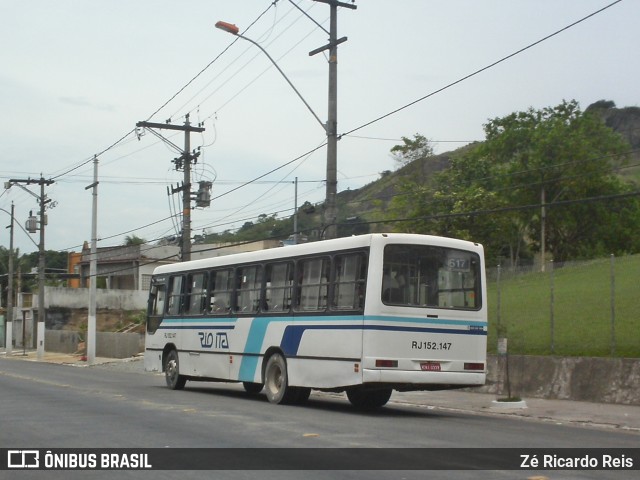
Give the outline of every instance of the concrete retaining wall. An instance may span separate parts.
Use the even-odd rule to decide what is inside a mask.
[[[98,289],[96,293],[97,297],[97,307],[100,308],[116,310],[145,310],[147,306],[148,295],[148,291],[125,290],[110,290]],[[71,309],[87,309],[89,302],[89,289],[85,288],[80,288],[74,289],[54,287],[45,287],[45,308],[60,307]]]
[[[47,351],[61,353],[73,353],[77,352],[80,339],[79,333],[74,331],[52,330],[45,330],[45,350]]]
[[[603,403],[612,403],[640,405],[640,359],[537,356],[523,356],[509,355],[509,375],[512,396],[576,400]],[[489,373],[486,385],[478,390],[503,396],[507,396],[506,375],[506,357],[488,356]]]
[[[142,343],[141,347],[141,334],[133,333],[121,333],[99,332],[96,335],[96,356],[100,357],[115,358],[125,358],[133,356],[145,350]]]
[[[96,332],[96,356],[110,358],[127,358],[144,351],[143,338],[141,334],[133,333],[124,333]],[[78,351],[80,347],[81,338],[78,332],[59,330],[45,330],[45,351],[64,353],[74,353]]]

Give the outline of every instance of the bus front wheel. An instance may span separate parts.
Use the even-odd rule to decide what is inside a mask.
[[[179,390],[183,389],[186,383],[187,379],[186,377],[180,374],[178,354],[176,350],[171,350],[167,356],[165,366],[165,378],[168,387],[173,390]]]
[[[389,401],[392,393],[392,389],[367,390],[362,388],[355,388],[353,389],[347,390],[347,396],[351,404],[356,408],[363,410],[370,410],[382,407]]]
[[[298,389],[288,386],[288,379],[287,364],[283,355],[276,353],[269,357],[265,368],[264,377],[264,384],[266,396],[270,403],[279,404],[285,404],[296,403],[298,395]]]

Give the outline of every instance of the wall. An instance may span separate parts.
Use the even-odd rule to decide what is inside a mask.
[[[143,341],[141,341],[142,334],[132,333],[123,333],[101,332],[97,332],[96,337],[96,356],[110,358],[127,358],[144,351]]]
[[[98,308],[132,311],[137,310],[146,310],[148,295],[148,291],[118,290],[110,290],[98,289],[96,301]],[[45,308],[56,307],[63,307],[71,309],[84,309],[88,308],[89,298],[89,289],[85,288],[70,289],[66,288],[50,287],[45,287]]]
[[[61,353],[74,353],[78,351],[78,347],[80,340],[79,333],[74,331],[56,330],[45,330],[45,351]]]
[[[144,350],[143,341],[141,334],[133,333],[96,332],[96,356],[108,358],[127,358],[136,355]],[[60,330],[45,330],[45,351],[64,353],[75,353],[85,346],[81,342],[79,333],[74,331]]]
[[[509,355],[509,375],[512,396],[578,400],[602,403],[612,403],[640,405],[640,359],[614,358],[567,357]],[[488,365],[489,373],[486,385],[478,390],[507,397],[506,376],[506,357],[488,356]]]

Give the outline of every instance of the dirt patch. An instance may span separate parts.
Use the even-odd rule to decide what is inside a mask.
[[[144,313],[140,311],[136,311],[105,309],[98,309],[96,313],[96,330],[99,332],[111,332],[126,331],[132,333],[144,333]],[[63,312],[59,310],[52,312],[56,319],[56,324],[54,328],[57,330],[66,330],[82,332],[86,332],[88,319],[88,309],[67,309]]]

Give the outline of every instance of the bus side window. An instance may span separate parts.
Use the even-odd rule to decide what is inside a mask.
[[[227,268],[226,270],[222,270],[211,272],[210,277],[210,285],[209,289],[210,293],[209,302],[209,312],[216,315],[228,315],[231,310],[231,295],[233,288],[233,271]]]
[[[188,292],[187,299],[185,303],[186,312],[185,313],[189,315],[198,315],[203,313],[205,308],[206,295],[207,273],[203,272],[189,274],[187,284]]]
[[[260,304],[260,298],[262,287],[262,269],[260,265],[252,265],[250,266],[241,267],[236,270],[236,302],[235,304],[237,313],[254,313],[258,311]]]
[[[328,303],[329,270],[330,264],[329,258],[325,257],[304,259],[299,262],[297,266],[298,288],[297,295],[299,295],[297,308],[302,311],[322,311],[326,310]]]
[[[262,309],[268,312],[288,312],[291,306],[293,279],[293,265],[290,261],[282,263],[268,264],[265,268],[265,279],[266,285]]]
[[[366,256],[360,252],[355,254],[337,255],[334,259],[334,272],[332,308],[338,310],[360,310],[364,308],[364,297],[367,267]]]
[[[149,315],[154,316],[162,316],[164,312],[165,296],[165,284],[157,284],[152,287],[150,294],[149,311]]]
[[[181,275],[170,277],[169,291],[167,309],[167,313],[170,315],[178,315],[182,310],[182,304],[184,293],[183,285],[184,283],[184,277]]]
[[[153,284],[150,290],[147,317],[147,328],[146,326],[147,333],[152,334],[157,330],[163,318],[165,302],[165,284]]]

